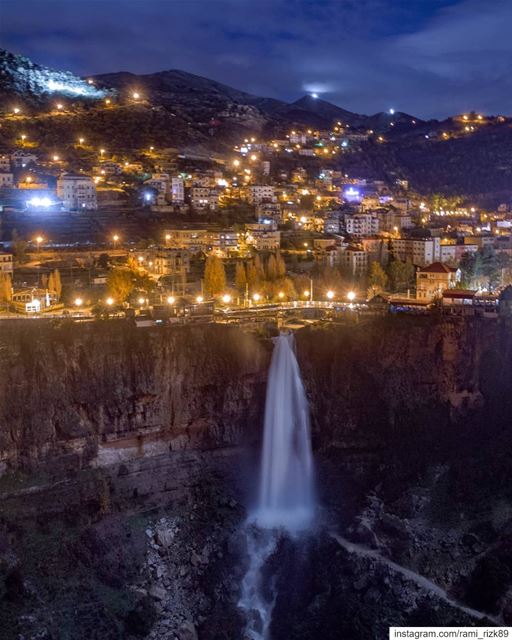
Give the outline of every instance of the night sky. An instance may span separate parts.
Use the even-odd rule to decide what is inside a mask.
[[[393,108],[422,117],[443,116],[472,109],[489,113],[511,113],[512,0],[80,0],[0,0],[0,46],[29,57],[37,62],[83,75],[124,70],[143,74],[173,68],[199,74],[259,95],[294,101],[306,92],[314,92],[343,107],[366,114]]]

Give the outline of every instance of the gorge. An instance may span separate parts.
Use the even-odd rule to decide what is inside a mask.
[[[249,557],[241,528],[254,487],[255,470],[262,437],[265,391],[272,347],[269,336],[248,334],[226,325],[140,329],[124,321],[87,324],[7,322],[0,329],[0,614],[5,638],[75,638],[244,639],[245,619],[237,605]],[[512,519],[510,426],[512,417],[512,328],[505,322],[472,319],[407,317],[377,319],[359,324],[308,328],[296,333],[297,353],[309,402],[320,508],[317,533],[304,546],[291,539],[280,540],[267,561],[261,588],[269,594],[271,576],[274,592],[271,640],[317,638],[385,638],[390,624],[476,624],[464,608],[481,612],[487,622],[512,622],[512,552],[510,534]],[[355,546],[344,548],[332,533]],[[446,599],[425,584],[439,587]],[[58,577],[66,575],[66,589]]]

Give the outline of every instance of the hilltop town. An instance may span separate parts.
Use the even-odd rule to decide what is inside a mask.
[[[512,281],[512,216],[509,199],[490,205],[471,193],[455,195],[420,190],[421,180],[378,167],[372,171],[356,169],[375,162],[380,149],[396,148],[396,140],[423,139],[422,144],[455,144],[510,125],[505,117],[466,112],[441,123],[425,122],[394,110],[371,117],[349,113],[310,94],[293,105],[264,101],[197,77],[192,81],[179,72],[165,72],[166,80],[122,74],[87,79],[55,72],[4,53],[0,139],[1,309],[2,317],[70,316],[82,319],[126,315],[148,323],[196,319],[253,322],[279,316],[292,322],[342,318],[385,312],[428,313],[435,311],[496,317],[501,294]]]

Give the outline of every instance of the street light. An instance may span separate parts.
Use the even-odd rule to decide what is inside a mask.
[[[108,297],[106,300],[106,304],[109,306],[112,306],[114,303],[114,299],[112,297]]]
[[[256,293],[253,295],[253,299],[256,303],[257,302],[259,301],[261,297],[260,294]]]
[[[103,149],[100,149],[100,154],[102,157],[105,153],[105,149],[101,148]]]
[[[62,110],[63,108],[63,104],[61,103],[57,103],[56,107],[57,107],[58,110]]]
[[[304,290],[303,294],[305,298],[309,297],[310,293],[310,291],[308,290]]]
[[[20,108],[16,107],[13,109],[13,113],[16,115],[20,113]]]
[[[204,299],[203,296],[199,295],[196,297],[196,301],[199,305],[200,304],[202,303]]]
[[[347,298],[351,303],[356,297],[356,293],[353,291],[349,291],[347,294]]]
[[[60,158],[59,157],[56,153],[54,156],[53,154],[53,161],[58,162]]]
[[[138,302],[141,306],[144,305],[145,302],[145,298],[144,297],[140,297],[138,300]]]
[[[114,234],[112,238],[113,239],[114,249],[116,246],[116,244],[119,240],[119,236],[116,234]]]
[[[231,296],[229,294],[225,294],[222,296],[222,300],[224,304],[229,304],[231,301]]]
[[[334,293],[332,290],[328,290],[326,295],[329,300],[331,300],[333,299],[335,294]]]
[[[133,92],[132,95],[133,99],[136,100],[140,98],[140,94],[137,92]]]
[[[166,234],[165,237],[165,239],[167,242],[171,240],[171,234]]]
[[[285,298],[284,297],[284,293],[282,291],[278,293],[278,297],[281,299]]]
[[[76,299],[75,297],[74,304],[77,308],[78,307],[82,306],[83,302],[82,298],[78,297]]]
[[[81,146],[84,142],[86,140],[82,137],[80,137],[79,139],[79,143]]]
[[[168,296],[167,298],[167,302],[169,305],[173,305],[175,303],[175,299],[174,296]]]

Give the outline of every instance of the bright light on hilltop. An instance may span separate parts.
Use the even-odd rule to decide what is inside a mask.
[[[312,93],[311,96],[312,98],[316,99],[318,98],[318,94],[316,93]]]

